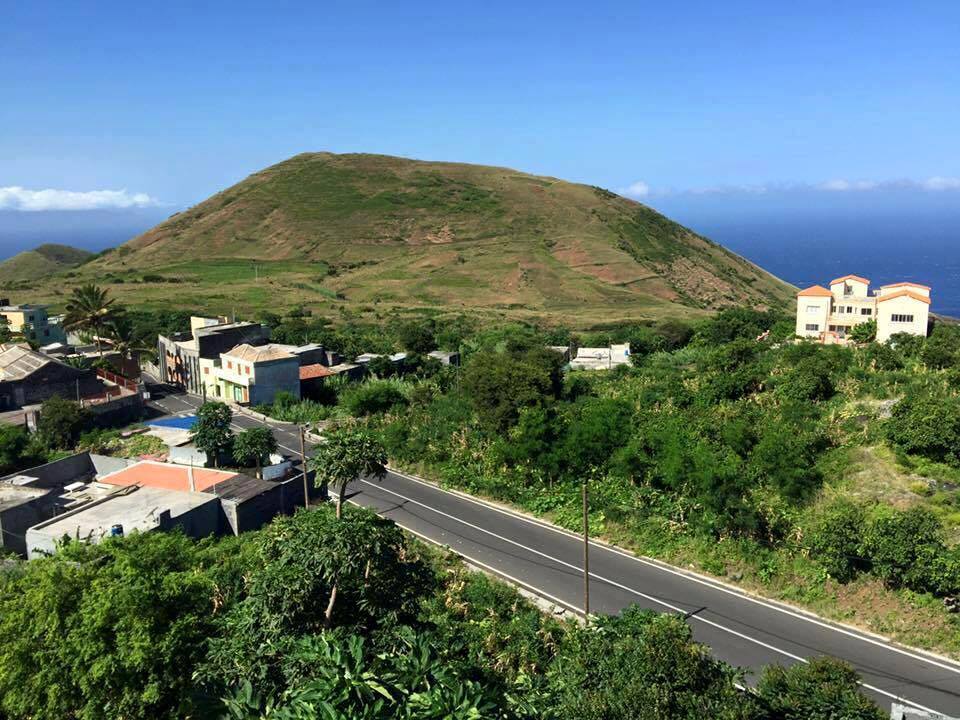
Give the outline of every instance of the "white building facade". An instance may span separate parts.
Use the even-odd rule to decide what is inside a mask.
[[[877,323],[877,341],[884,342],[897,333],[927,336],[931,288],[917,283],[903,282],[883,286],[871,294],[869,280],[852,274],[831,281],[829,289],[818,285],[801,290],[797,295],[796,336],[812,338],[824,343],[846,343],[853,326],[873,320]]]

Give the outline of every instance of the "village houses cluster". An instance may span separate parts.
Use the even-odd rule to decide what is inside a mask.
[[[80,402],[97,424],[117,427],[140,419],[139,428],[127,432],[150,434],[160,439],[167,450],[159,456],[132,460],[84,452],[0,478],[0,545],[29,558],[53,551],[64,536],[95,542],[112,535],[176,527],[191,536],[240,532],[260,527],[274,517],[304,504],[313,492],[289,458],[275,454],[257,476],[209,468],[210,459],[191,444],[194,416],[144,418],[147,407],[142,369],[160,381],[205,400],[218,400],[240,408],[271,404],[280,392],[297,399],[314,397],[328,377],[363,378],[376,358],[385,357],[401,371],[409,355],[403,352],[384,356],[366,352],[350,360],[319,344],[292,345],[270,342],[270,328],[258,323],[233,321],[224,317],[192,317],[188,333],[158,337],[156,359],[115,352],[108,341],[95,347],[68,332],[39,304],[10,305],[0,300],[0,318],[22,340],[0,345],[0,421],[35,428],[42,402],[55,395]],[[869,280],[851,274],[831,281],[829,288],[814,285],[797,293],[796,336],[823,343],[847,343],[853,327],[874,320],[877,340],[884,342],[900,333],[926,336],[929,318],[930,288],[910,281],[883,286],[871,294]],[[629,343],[603,347],[552,347],[563,356],[571,370],[603,371],[631,363]],[[442,364],[460,365],[457,352],[434,351],[428,354]],[[96,370],[76,360],[98,359]]]

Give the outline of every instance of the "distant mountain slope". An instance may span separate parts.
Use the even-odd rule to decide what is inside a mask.
[[[58,244],[43,244],[32,250],[22,252],[0,263],[0,284],[9,284],[21,281],[31,282],[41,280],[49,276],[77,266],[91,257],[93,253],[80,249]]]
[[[552,314],[651,316],[702,311],[737,304],[780,305],[792,298],[792,288],[749,262],[641,204],[602,189],[497,167],[441,162],[428,162],[378,155],[314,153],[299,155],[255,174],[176,216],[84,267],[102,273],[164,273],[189,282],[197,268],[221,260],[284,264],[310,276],[310,283],[299,282],[301,303],[376,303],[382,306],[480,308]],[[291,290],[278,270],[271,278],[273,301]]]

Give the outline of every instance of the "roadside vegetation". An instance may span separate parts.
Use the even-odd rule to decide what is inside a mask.
[[[388,352],[407,348],[410,336],[427,335],[435,346],[463,351],[464,365],[334,386],[322,403],[291,405],[317,411],[302,420],[324,420],[328,428],[363,426],[381,438],[393,464],[472,493],[508,503],[574,530],[581,526],[580,482],[590,482],[592,532],[624,547],[731,581],[747,588],[916,645],[960,656],[960,616],[950,612],[960,591],[960,456],[960,329],[939,324],[927,340],[904,336],[885,346],[871,342],[849,348],[792,342],[793,319],[776,314],[737,308],[693,326],[673,321],[657,325],[634,325],[578,335],[563,329],[424,320],[417,331],[403,325],[334,327],[302,317],[279,320],[276,333],[330,344],[350,338],[357,350]],[[563,371],[563,358],[546,345],[603,345],[628,338],[634,365],[603,372]]]
[[[199,717],[229,720],[339,720],[529,718],[564,720],[678,719],[777,720],[781,718],[879,720],[885,716],[858,691],[856,675],[845,665],[828,659],[765,671],[755,692],[740,691],[741,671],[711,658],[708,649],[693,643],[689,626],[679,617],[632,609],[585,627],[546,616],[507,586],[466,569],[453,558],[409,539],[391,522],[349,505],[340,517],[327,505],[275,520],[259,532],[195,542],[178,533],[134,534],[92,546],[69,540],[54,557],[6,565],[0,572],[0,714],[12,720],[41,717],[91,720],[108,717],[149,720]]]

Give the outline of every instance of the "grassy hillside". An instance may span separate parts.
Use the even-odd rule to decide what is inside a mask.
[[[182,307],[185,302],[211,310],[244,312],[301,303],[323,314],[358,307],[477,310],[516,315],[543,315],[597,322],[611,318],[644,318],[698,314],[733,304],[780,305],[791,298],[791,288],[747,261],[640,204],[598,188],[496,167],[417,161],[382,155],[302,154],[260,172],[169,220],[83,268],[77,276],[124,283],[115,293],[134,303],[172,301]]]
[[[14,285],[18,283],[41,280],[49,276],[77,266],[92,256],[90,252],[64,245],[54,244],[44,244],[32,250],[22,252],[0,263],[0,285]]]

